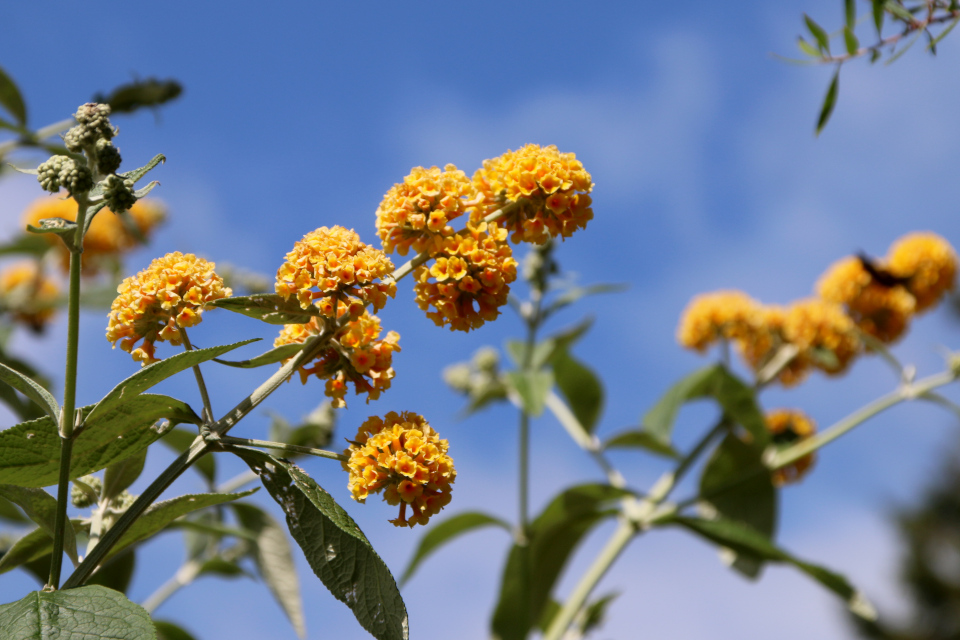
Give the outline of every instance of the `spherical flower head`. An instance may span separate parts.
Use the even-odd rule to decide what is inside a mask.
[[[69,158],[59,163],[60,172],[57,177],[60,186],[69,192],[71,196],[75,196],[87,193],[93,186],[93,176],[87,165]]]
[[[767,412],[765,416],[767,428],[771,432],[773,443],[780,448],[785,448],[812,437],[816,431],[816,426],[813,420],[798,410],[778,409]],[[772,477],[774,484],[778,486],[798,482],[810,469],[814,463],[815,453],[809,453],[791,464],[774,471]]]
[[[897,240],[890,248],[887,260],[890,272],[895,276],[906,279],[906,287],[916,300],[916,312],[924,311],[936,305],[945,292],[954,288],[957,270],[957,255],[951,245],[939,235],[929,232],[918,232],[909,234]]]
[[[510,286],[517,278],[517,263],[506,240],[507,231],[494,222],[475,224],[469,223],[464,231],[448,237],[435,237],[426,249],[435,260],[418,267],[414,272],[416,300],[418,305],[437,326],[449,326],[451,330],[469,331],[497,318],[503,305],[507,302]]]
[[[788,341],[784,335],[785,309],[775,305],[761,305],[751,317],[749,322],[743,324],[734,339],[734,343],[744,359],[754,372],[758,373],[769,364],[782,348],[788,346]],[[786,387],[795,386],[805,379],[810,369],[810,361],[801,357],[794,357],[777,373],[776,380]]]
[[[105,208],[95,215],[84,238],[84,251],[82,261],[84,275],[96,275],[105,263],[116,259],[139,245],[139,241],[127,228],[123,221],[109,209]],[[76,222],[77,206],[74,201],[54,196],[49,196],[35,201],[23,215],[23,224],[38,227],[41,219],[58,218]],[[148,238],[153,229],[165,220],[165,207],[156,201],[139,199],[125,215],[129,215],[142,237]],[[69,270],[69,251],[60,240],[52,234],[42,234],[60,254],[62,267],[65,273]]]
[[[783,334],[785,339],[799,349],[798,359],[807,361],[813,366],[831,375],[837,375],[846,371],[852,361],[861,351],[863,346],[852,319],[846,314],[840,305],[814,298],[793,303],[787,310],[783,322]]]
[[[38,166],[37,173],[37,178],[42,189],[52,193],[56,193],[61,189],[60,176],[64,163],[71,158],[61,155],[54,155],[48,160]]]
[[[406,255],[411,247],[417,252],[422,251],[432,235],[448,236],[455,233],[449,222],[471,211],[481,199],[470,179],[454,165],[448,163],[442,172],[437,166],[429,168],[415,167],[402,183],[396,184],[387,192],[376,212],[376,226],[385,251],[390,254],[395,250],[401,255]]]
[[[54,280],[44,275],[36,261],[28,261],[7,266],[0,273],[0,306],[10,312],[15,320],[24,324],[35,332],[41,332],[54,314],[60,293],[60,287]]]
[[[349,474],[348,487],[354,500],[364,502],[369,495],[383,492],[383,499],[392,506],[400,506],[398,518],[390,521],[393,525],[413,527],[418,524],[424,525],[450,501],[452,485],[456,477],[454,462],[448,454],[448,441],[440,438],[421,415],[411,412],[389,412],[383,419],[373,415],[361,425],[355,438],[344,452],[348,459],[342,466]]]
[[[123,212],[128,210],[137,202],[137,198],[134,192],[133,181],[129,179],[125,179],[114,174],[106,177],[102,184],[103,186],[103,196],[109,208],[116,212]]]
[[[401,350],[398,344],[400,337],[397,332],[389,331],[384,339],[379,339],[382,331],[379,318],[365,311],[356,319],[350,321],[338,331],[330,348],[324,350],[312,361],[298,368],[301,380],[304,385],[311,374],[325,381],[325,392],[335,408],[346,407],[345,395],[348,389],[347,383],[353,383],[356,395],[365,394],[368,401],[378,399],[381,393],[390,387],[395,374],[392,364],[392,354]],[[320,333],[320,322],[315,318],[308,323],[284,325],[274,343],[275,348],[290,344],[301,344]],[[343,308],[341,315],[348,312]]]
[[[118,287],[118,295],[111,307],[106,337],[116,347],[118,341],[122,350],[129,352],[134,359],[146,364],[158,361],[155,355],[155,342],[167,341],[176,346],[183,342],[180,330],[200,324],[202,312],[213,301],[230,296],[232,292],[215,272],[215,264],[193,255],[174,252],[152,261],[148,268],[124,280]],[[133,347],[142,340],[143,344],[138,349]]]
[[[100,139],[111,140],[116,134],[116,130],[110,123],[108,117],[111,111],[108,104],[87,103],[80,106],[74,116],[78,124],[66,132],[64,136],[64,144],[68,150],[76,153],[95,146]]]
[[[98,171],[104,175],[114,174],[120,167],[122,160],[119,150],[107,139],[102,139],[97,141],[95,148]]]
[[[688,304],[682,314],[677,331],[677,341],[684,347],[702,352],[719,339],[735,340],[746,337],[762,320],[760,314],[762,307],[758,302],[741,291],[731,290],[723,290],[704,294],[696,295]]]
[[[285,298],[295,294],[303,310],[315,305],[324,316],[333,318],[339,315],[338,309],[345,305],[351,308],[351,318],[359,317],[365,305],[370,304],[376,312],[385,305],[387,296],[395,296],[396,286],[391,277],[387,282],[381,281],[392,273],[394,266],[383,252],[362,242],[355,232],[339,226],[321,227],[303,237],[287,255],[284,264],[278,269],[275,287],[276,292]],[[361,304],[351,304],[357,300]]]
[[[844,305],[848,314],[862,331],[885,343],[893,342],[905,332],[916,309],[916,300],[907,289],[898,284],[889,285],[877,281],[863,263],[859,257],[851,256],[834,263],[816,284],[817,293],[823,300]]]
[[[589,193],[593,187],[591,176],[584,169],[573,153],[560,153],[556,146],[541,147],[535,144],[529,144],[515,151],[510,151],[497,158],[484,161],[483,166],[473,176],[474,185],[483,198],[483,204],[473,212],[475,222],[509,203],[517,203],[517,209],[505,218],[505,226],[512,234],[513,242],[523,241],[541,244],[558,235],[566,239],[593,218],[592,203]]]

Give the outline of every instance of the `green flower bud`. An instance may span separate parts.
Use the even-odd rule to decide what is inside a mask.
[[[467,364],[461,363],[446,367],[443,371],[443,379],[452,389],[462,392],[469,392],[472,386],[471,380],[472,374],[470,367]]]
[[[42,188],[46,191],[53,193],[57,193],[60,189],[61,185],[59,175],[65,161],[70,160],[66,156],[60,155],[56,155],[39,165],[37,178]]]
[[[120,213],[129,209],[137,200],[133,188],[133,181],[124,179],[112,173],[102,183],[104,197],[108,207],[115,213]]]
[[[75,152],[79,152],[96,144],[101,139],[110,140],[116,135],[117,131],[109,122],[110,106],[102,104],[88,103],[78,108],[74,116],[78,123],[75,127],[71,128],[64,136],[64,143],[68,150]]]
[[[122,512],[129,508],[135,501],[138,496],[130,494],[128,491],[124,490],[121,494],[113,498],[111,502],[111,506],[114,510]]]
[[[96,142],[96,150],[97,164],[99,172],[104,175],[116,173],[120,166],[121,162],[121,156],[119,151],[109,140],[101,139]]]
[[[496,373],[499,363],[499,355],[496,349],[489,347],[483,347],[476,352],[473,357],[473,363],[479,371],[487,373]]]
[[[60,185],[68,190],[72,196],[79,193],[85,193],[93,187],[93,177],[86,165],[77,162],[72,159],[68,158],[61,163],[61,168],[58,178]]]
[[[97,500],[81,487],[74,483],[71,489],[70,495],[72,504],[78,508],[85,508],[93,505]],[[91,475],[87,475],[77,479],[93,489],[96,494],[100,493],[102,489],[102,481],[97,477]]]

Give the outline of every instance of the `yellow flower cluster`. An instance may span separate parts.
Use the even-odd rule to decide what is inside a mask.
[[[105,208],[96,214],[88,229],[84,239],[84,251],[82,255],[82,265],[87,274],[96,274],[106,260],[117,257],[139,246],[138,238],[128,230],[119,216]],[[76,202],[71,199],[62,199],[58,196],[48,196],[35,201],[27,210],[23,217],[23,224],[38,227],[41,219],[52,218],[61,218],[72,222],[76,222],[77,210]],[[142,237],[147,238],[155,227],[164,221],[166,216],[165,207],[153,200],[138,200],[124,215],[129,215]],[[69,252],[63,243],[51,233],[43,236],[60,252],[64,273],[69,269]]]
[[[42,273],[37,262],[29,261],[6,266],[0,273],[0,306],[11,313],[14,319],[23,323],[35,332],[39,332],[43,330],[55,311],[57,300],[61,290],[56,282]]]
[[[203,310],[210,302],[232,295],[231,289],[224,286],[223,279],[214,272],[215,264],[193,255],[174,252],[152,261],[148,268],[124,280],[118,287],[118,295],[112,304],[106,335],[115,348],[118,341],[122,350],[129,352],[135,360],[147,365],[158,360],[155,356],[155,341],[168,341],[175,346],[182,343],[180,329],[194,326],[200,323]],[[144,343],[138,348],[133,348],[141,339]]]
[[[414,272],[416,300],[418,305],[437,326],[449,325],[451,330],[469,331],[498,316],[500,307],[507,303],[510,283],[516,281],[517,263],[506,240],[507,231],[494,223],[481,222],[477,224],[469,223],[463,232],[446,237],[433,237],[427,250],[434,259],[432,264],[419,266]]]
[[[386,194],[376,212],[376,225],[385,252],[391,253],[395,250],[401,255],[406,255],[411,246],[417,252],[424,251],[430,237],[435,235],[448,236],[455,232],[449,223],[456,218],[470,212],[479,203],[480,197],[470,179],[453,164],[447,164],[442,172],[437,166],[429,168],[415,167],[402,183],[394,185]]]
[[[541,244],[551,237],[568,237],[578,229],[583,229],[593,217],[589,193],[593,187],[592,179],[574,153],[560,153],[556,146],[541,147],[535,144],[529,144],[515,151],[509,151],[497,158],[484,161],[483,166],[473,176],[474,185],[483,198],[483,206],[476,209],[473,214],[475,222],[510,202],[519,204],[517,209],[505,219],[505,226],[512,234],[512,240]]]
[[[753,332],[754,326],[759,320],[760,304],[741,291],[718,291],[712,293],[696,295],[683,312],[677,334],[677,339],[682,346],[702,352],[720,338],[731,340],[745,339]]]
[[[323,351],[312,362],[300,367],[299,372],[303,384],[311,374],[326,381],[325,392],[335,408],[346,407],[345,397],[348,382],[353,382],[356,394],[367,394],[367,401],[378,399],[382,391],[388,389],[395,374],[392,364],[392,353],[401,350],[398,344],[400,337],[396,331],[390,331],[384,339],[380,340],[381,328],[380,319],[364,310],[358,318],[350,321],[337,332],[330,348]],[[310,323],[285,325],[274,343],[275,347],[291,344],[302,344],[308,339],[320,333],[320,324],[315,317]]]
[[[812,437],[816,431],[815,423],[800,410],[778,409],[767,412],[765,417],[767,426],[772,435],[773,444],[781,448],[785,448]],[[809,453],[791,464],[774,471],[772,478],[775,485],[781,486],[799,481],[810,469],[814,463],[815,453]]]
[[[275,287],[276,292],[285,298],[295,294],[303,310],[315,305],[325,317],[337,317],[341,306],[348,305],[351,318],[357,318],[368,303],[376,311],[385,305],[387,296],[394,297],[396,289],[395,282],[374,282],[392,273],[393,265],[383,252],[363,243],[355,232],[339,226],[321,227],[305,235],[286,256],[285,263],[278,269]]]
[[[450,502],[452,485],[456,477],[453,461],[448,454],[448,441],[440,438],[421,415],[411,412],[390,412],[383,418],[371,417],[362,424],[350,446],[344,453],[349,458],[342,465],[349,474],[349,489],[354,499],[363,503],[370,494],[383,492],[383,499],[391,506],[400,505],[398,518],[389,521],[396,526],[410,526],[424,524]],[[407,515],[408,505],[412,513]]]
[[[957,270],[957,255],[949,243],[938,235],[928,232],[910,233],[898,240],[890,248],[888,254],[888,268],[893,275],[905,279],[907,288],[916,300],[916,312],[922,312],[936,304],[945,292],[954,288]]]

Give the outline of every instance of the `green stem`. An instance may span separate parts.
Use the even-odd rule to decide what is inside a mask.
[[[73,117],[48,125],[36,131],[31,137],[37,141],[41,141],[63,131],[64,131],[76,124],[76,120]],[[18,138],[0,143],[0,156],[4,155],[8,152],[22,145],[30,145],[34,144],[31,139]]]
[[[188,585],[194,581],[199,574],[202,564],[199,560],[189,560],[183,564],[173,576],[145,600],[141,605],[147,612],[152,614],[159,606],[180,589]]]
[[[61,441],[61,450],[57,496],[57,510],[55,514],[52,559],[47,586],[52,589],[58,589],[62,567],[63,545],[64,534],[67,523],[67,504],[69,492],[70,468],[74,435],[79,341],[79,324],[83,231],[87,208],[86,196],[78,196],[76,200],[78,207],[76,221],[76,229],[73,245],[70,249],[67,342],[64,381],[64,395],[59,422],[59,433]]]
[[[626,488],[626,481],[623,476],[606,457],[598,439],[594,434],[589,434],[567,405],[555,392],[551,391],[546,398],[545,405],[554,415],[574,442],[590,455],[606,475],[610,485],[619,488]]]
[[[201,371],[199,365],[192,366],[201,396],[204,408],[203,420],[209,424],[214,422],[214,416],[211,403],[206,385]],[[185,328],[179,326],[179,332],[186,350],[190,351],[194,349],[190,341]]]
[[[241,445],[279,450],[291,453],[310,455],[323,458],[342,461],[346,461],[350,458],[346,455],[321,449],[283,443],[277,442],[252,439],[224,436],[220,439],[224,444],[233,445]]]

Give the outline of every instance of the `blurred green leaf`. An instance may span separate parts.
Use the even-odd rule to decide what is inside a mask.
[[[19,506],[28,517],[49,535],[52,539],[55,534],[55,523],[57,508],[57,500],[43,489],[0,484],[0,496]],[[68,523],[64,528],[63,549],[75,564],[78,560],[75,534],[72,526]]]
[[[509,524],[498,518],[479,512],[468,512],[458,514],[432,526],[423,536],[414,554],[400,579],[401,586],[409,580],[423,561],[442,546],[464,534],[479,528],[493,525],[501,528],[510,533],[511,529]]]
[[[893,0],[886,0],[883,6],[885,10],[901,20],[909,24],[913,23],[915,19],[912,13],[897,2]]]
[[[196,638],[192,635],[176,624],[172,623],[168,621],[154,620],[154,624],[157,635],[157,640],[196,640]]]
[[[139,452],[107,467],[103,479],[102,498],[111,499],[118,496],[138,479],[144,468],[147,451],[146,447]]]
[[[855,0],[844,0],[845,4],[845,27],[852,32],[855,28],[856,22],[856,11]]]
[[[4,640],[55,640],[95,638],[109,638],[113,640],[154,640],[156,635],[154,626],[147,612],[118,592],[98,585],[65,590],[32,592],[17,602],[0,606],[0,626],[4,631]]]
[[[38,258],[42,256],[51,249],[51,244],[45,239],[35,234],[30,234],[24,233],[17,236],[7,243],[0,245],[0,255],[16,255],[23,254],[33,256]]]
[[[178,453],[182,453],[188,449],[196,438],[198,434],[184,429],[176,428],[170,430],[162,437],[160,441]],[[192,466],[198,472],[211,483],[215,482],[216,470],[216,457],[213,455],[206,455],[197,460]]]
[[[585,430],[589,433],[593,433],[602,413],[604,401],[604,388],[596,374],[589,368],[572,356],[566,348],[562,348],[555,353],[551,362],[556,384],[570,406],[571,410]]]
[[[159,106],[180,96],[182,92],[182,85],[174,79],[160,80],[151,77],[118,86],[107,95],[101,94],[94,95],[93,102],[108,104],[113,113],[130,113],[143,108]]]
[[[53,541],[50,535],[44,530],[38,527],[21,536],[0,558],[0,574],[45,558],[49,565],[49,559],[52,553]],[[79,519],[71,520],[75,532],[89,532],[89,523],[84,524]],[[49,570],[41,572],[38,578],[42,584],[49,577]]]
[[[230,561],[220,557],[214,557],[203,562],[198,572],[198,576],[207,575],[213,575],[225,578],[232,578],[244,576],[252,576],[235,562]]]
[[[0,66],[0,106],[4,107],[16,120],[21,126],[26,124],[27,118],[26,107],[18,87],[11,77]]]
[[[100,585],[122,593],[127,593],[136,565],[135,549],[128,548],[107,561],[97,569],[87,581],[86,585]]]
[[[30,521],[16,505],[5,498],[0,497],[0,518],[14,523],[21,524],[26,523]]]
[[[838,94],[839,67],[833,77],[826,93],[818,119],[816,130],[818,136],[829,120],[831,116],[835,106]]]
[[[596,284],[584,287],[573,287],[556,297],[544,310],[543,314],[545,318],[565,307],[574,303],[583,297],[591,295],[624,291],[629,287],[625,284]]]
[[[923,33],[919,29],[911,39],[890,57],[886,60],[885,65],[891,65],[903,55],[916,43]]]
[[[590,603],[585,607],[582,622],[580,625],[580,633],[583,638],[600,627],[605,620],[607,610],[612,603],[621,594],[618,592],[614,592],[605,595]]]
[[[305,344],[287,344],[270,350],[260,355],[250,359],[239,361],[231,361],[215,358],[214,361],[220,364],[237,368],[254,368],[277,363],[292,357],[299,353],[303,348]]]
[[[801,37],[798,37],[797,44],[801,51],[806,54],[814,58],[820,58],[822,54],[814,47]]]
[[[551,371],[510,371],[504,377],[506,384],[520,397],[525,412],[534,417],[538,417],[542,414],[547,397],[553,384],[554,377]]]
[[[672,446],[665,444],[651,434],[647,432],[634,429],[622,432],[608,439],[603,445],[603,449],[620,448],[641,448],[655,454],[664,456],[679,460],[681,456]]]
[[[260,320],[268,324],[279,325],[308,323],[315,317],[320,317],[320,311],[316,307],[306,310],[302,309],[299,302],[294,295],[286,299],[277,294],[256,294],[252,295],[224,298],[214,301],[210,305]]]
[[[935,52],[935,48],[938,43],[952,31],[957,24],[960,20],[960,15],[957,18],[950,22],[950,24],[939,33],[936,37],[932,39],[927,48]]]
[[[848,26],[849,27],[844,27],[844,40],[847,53],[852,56],[856,54],[859,49],[859,42],[852,28]]]
[[[812,19],[806,14],[804,14],[804,21],[809,31],[816,41],[821,52],[830,53],[829,44],[829,37],[826,31],[821,27]]]
[[[0,363],[0,380],[22,393],[37,404],[54,420],[59,420],[60,407],[53,395],[42,386],[27,376],[12,368]]]

